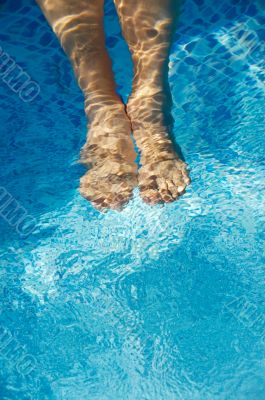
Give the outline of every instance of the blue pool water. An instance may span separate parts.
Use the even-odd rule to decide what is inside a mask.
[[[170,60],[170,82],[174,103],[175,137],[191,170],[192,184],[183,198],[178,202],[164,206],[149,207],[141,202],[138,191],[123,212],[99,213],[78,194],[79,177],[85,172],[76,162],[86,134],[82,95],[75,82],[68,62],[38,8],[31,0],[0,0],[0,47],[37,85],[26,93],[12,89],[2,70],[0,83],[1,165],[0,212],[1,261],[0,366],[0,400],[260,400],[265,398],[265,355],[264,236],[264,181],[265,27],[265,11],[263,1],[237,0],[186,0],[183,5]],[[125,99],[129,92],[132,73],[128,50],[121,37],[113,5],[107,0],[106,11],[107,44],[113,57],[119,91]],[[7,213],[6,198],[23,208],[21,220]]]

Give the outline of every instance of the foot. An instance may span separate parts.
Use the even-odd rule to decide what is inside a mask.
[[[147,99],[143,99],[139,94],[133,95],[129,101],[127,108],[128,114],[132,124],[133,132],[137,145],[140,149],[141,157],[140,162],[142,166],[139,170],[138,175],[138,179],[141,196],[145,202],[152,204],[156,204],[160,202],[171,202],[177,199],[185,192],[185,188],[190,182],[186,164],[179,158],[173,148],[173,144],[169,137],[169,129],[166,125],[164,116],[161,110],[162,105],[165,101],[160,91],[157,96],[153,96]]]
[[[81,179],[80,184],[80,192],[82,196],[91,201],[94,207],[102,211],[105,209],[121,209],[129,200],[132,196],[133,189],[137,183],[137,168],[134,162],[136,155],[131,137],[131,125],[125,112],[118,114],[112,111],[104,111],[101,115],[98,113],[97,118],[92,121],[89,126],[89,137],[81,153],[81,162],[91,168]]]
[[[179,159],[176,158],[171,160],[164,160],[143,164],[139,171],[138,178],[139,185],[141,196],[146,203],[155,204],[162,202],[168,203],[178,199],[185,191],[186,186],[190,183],[185,163]]]

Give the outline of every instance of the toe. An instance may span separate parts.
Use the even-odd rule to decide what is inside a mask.
[[[177,199],[179,195],[178,188],[171,179],[167,183],[167,185],[173,199]]]
[[[147,203],[151,205],[157,204],[157,203],[161,202],[161,198],[158,190],[158,186],[156,181],[156,177],[152,176],[145,176],[145,174],[140,172],[138,176],[140,194],[143,200]]]
[[[182,178],[186,186],[188,186],[191,182],[190,178],[189,177],[187,172],[183,172],[182,174]]]
[[[148,188],[142,191],[140,187],[141,192],[141,196],[144,201],[149,204],[152,205],[159,203],[161,200],[160,194],[159,194],[158,190],[152,188]]]
[[[159,188],[159,192],[161,197],[164,202],[170,202],[174,200],[172,197],[170,192],[168,188],[167,182],[165,178],[157,178],[157,183]]]
[[[188,171],[187,166],[185,163],[181,169],[181,171],[182,179],[186,186],[190,184],[191,182]]]
[[[132,196],[135,178],[133,180],[130,176],[130,179],[127,178],[123,179],[123,176],[116,176],[112,180],[110,179],[114,177],[99,177],[93,170],[89,170],[80,180],[80,193],[83,197],[92,202],[93,206],[100,211],[103,211],[109,208],[119,210],[129,201]]]
[[[123,190],[122,191],[120,187],[115,190],[113,187],[113,191],[103,194],[105,198],[104,204],[104,207],[109,208],[115,210],[121,210],[128,202],[132,196],[132,188],[127,187]]]
[[[107,209],[120,210],[121,210],[124,205],[129,201],[130,197],[131,196],[128,196],[124,197],[120,195],[116,196],[111,193],[107,193],[105,194],[101,194],[101,197],[97,199],[96,196],[94,198],[90,198],[91,201],[93,206],[100,211],[103,211]]]
[[[163,202],[167,203],[176,200],[179,196],[185,192],[185,188],[190,182],[186,164],[179,160],[170,160],[168,161],[164,161],[150,166],[149,164],[142,166],[139,171],[138,178],[141,195],[144,201],[150,204],[155,204],[159,202]]]
[[[104,201],[101,201],[100,203],[96,201],[91,201],[92,206],[96,209],[101,212],[102,212],[107,208],[106,204],[104,207]]]
[[[128,202],[130,199],[132,195],[132,192],[124,192],[126,193],[119,194],[115,196],[114,196],[113,200],[110,205],[110,208],[117,210],[121,210]]]
[[[183,194],[185,190],[186,185],[183,180],[182,178],[183,177],[178,174],[177,175],[173,177],[173,181],[177,189],[179,195]]]

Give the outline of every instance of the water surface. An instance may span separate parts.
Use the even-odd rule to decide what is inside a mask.
[[[2,217],[0,221],[1,244],[0,385],[1,400],[219,400],[259,400],[265,397],[264,360],[265,335],[264,258],[264,154],[264,61],[265,15],[261,2],[225,0],[221,2],[192,0],[184,2],[170,60],[170,82],[174,103],[173,114],[176,120],[174,134],[191,169],[192,184],[180,201],[164,206],[149,207],[141,202],[138,192],[122,213],[111,212],[100,214],[78,194],[79,177],[85,172],[76,162],[86,134],[86,122],[83,110],[83,98],[76,84],[68,62],[37,6],[30,0],[0,1],[1,34],[0,45],[40,87],[40,93],[31,102],[25,102],[1,80],[0,90],[1,150],[1,185],[27,212],[37,222],[31,235],[22,235],[15,222],[12,227]],[[132,70],[127,47],[122,39],[113,5],[107,0],[106,11],[107,44],[113,57],[119,91],[125,99],[129,95]],[[22,365],[26,356],[31,362],[28,368]]]

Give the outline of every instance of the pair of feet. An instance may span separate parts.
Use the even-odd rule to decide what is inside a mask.
[[[133,190],[138,183],[141,196],[144,201],[152,205],[163,202],[171,202],[177,199],[185,190],[190,181],[185,163],[179,159],[173,148],[166,127],[162,124],[148,121],[140,121],[136,113],[130,112],[130,104],[125,111],[125,107],[105,105],[101,107],[90,120],[89,127],[89,137],[82,150],[80,162],[90,168],[80,180],[80,194],[90,201],[95,208],[102,211],[106,209],[121,209],[132,197]],[[132,130],[141,155],[139,172],[135,163],[136,155],[131,134]]]

